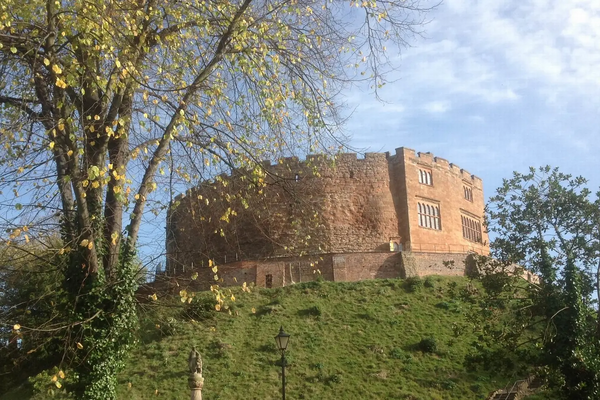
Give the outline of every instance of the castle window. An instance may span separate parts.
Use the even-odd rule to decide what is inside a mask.
[[[480,243],[482,242],[482,238],[481,223],[477,220],[463,215],[461,217],[462,221],[463,237],[470,241]]]
[[[467,200],[472,202],[473,200],[473,196],[471,187],[465,186],[463,186],[464,194],[464,198]]]
[[[266,274],[265,279],[265,286],[268,288],[272,288],[273,284],[273,275],[271,274]]]
[[[295,174],[295,182],[299,182],[300,178],[299,174]]]
[[[437,205],[428,204],[419,202],[418,205],[418,210],[419,226],[422,227],[438,230],[441,230],[441,219],[439,206]]]
[[[427,185],[432,185],[432,175],[431,171],[422,169],[419,169],[419,183]]]

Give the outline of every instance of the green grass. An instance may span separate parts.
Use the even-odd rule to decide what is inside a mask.
[[[203,321],[191,321],[167,300],[163,300],[164,306],[147,311],[144,315],[140,332],[141,341],[119,377],[119,399],[185,399],[190,395],[187,386],[187,358],[192,345],[196,345],[203,357],[205,385],[202,396],[206,400],[255,399],[259,400],[280,399],[281,369],[274,339],[281,324],[291,337],[287,353],[288,360],[286,393],[289,399],[484,399],[489,392],[505,386],[511,379],[484,371],[468,372],[462,363],[475,339],[465,314],[469,304],[456,296],[457,291],[468,284],[467,279],[436,277],[412,290],[403,280],[377,280],[352,283],[315,282],[274,289],[252,289],[250,294],[234,288],[236,300],[232,305],[232,313],[212,313]],[[434,352],[421,352],[419,344],[423,338],[432,338],[436,348]],[[17,398],[4,396],[1,400]]]

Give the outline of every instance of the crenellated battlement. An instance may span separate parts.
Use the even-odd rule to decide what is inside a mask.
[[[447,159],[435,156],[430,152],[417,152],[412,149],[404,147],[395,148],[395,156],[391,156],[396,160],[412,160],[417,163],[423,165],[433,168],[438,168],[449,171],[456,176],[478,188],[482,188],[482,180],[478,177],[471,174],[457,165],[448,161]]]
[[[374,152],[366,152],[363,157],[356,153],[340,153],[332,157],[322,154],[308,154],[303,161],[298,156],[285,157],[274,162],[270,160],[263,160],[260,164],[268,175],[290,179],[296,176],[305,177],[312,176],[316,170],[319,176],[332,178],[339,177],[348,177],[372,179],[379,173],[386,174],[387,168],[390,163],[394,163],[411,161],[417,164],[449,172],[466,183],[482,190],[482,180],[468,171],[442,157],[435,156],[430,152],[417,152],[413,149],[405,147],[395,148],[395,154]],[[236,170],[231,175],[220,174],[216,180],[212,180],[202,183],[199,187],[213,184],[217,181],[231,180],[247,174],[248,171]],[[185,193],[178,196],[174,200],[180,200],[187,195]]]

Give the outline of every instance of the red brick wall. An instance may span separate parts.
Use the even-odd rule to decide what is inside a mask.
[[[304,254],[344,253],[346,258],[351,253],[388,252],[390,238],[402,244],[402,250],[432,253],[489,253],[487,233],[482,231],[482,243],[471,242],[463,237],[461,216],[465,215],[482,222],[484,202],[481,180],[447,161],[427,153],[416,154],[412,149],[398,148],[395,155],[368,152],[362,160],[355,154],[340,154],[334,163],[318,156],[308,156],[305,162],[290,158],[274,165],[264,164],[266,187],[257,187],[251,184],[252,178],[239,171],[233,176],[205,183],[178,197],[169,211],[167,225],[167,269],[171,275],[194,266],[206,265],[209,258],[222,265],[236,261],[289,257]],[[417,205],[420,200],[440,205],[442,230],[419,227]],[[299,266],[276,273],[281,284],[305,278],[313,273],[310,265]],[[360,258],[352,258],[353,272],[342,272],[352,279],[356,276],[370,276],[380,274],[369,267],[360,272]],[[433,185],[419,184],[418,168],[426,168],[432,172]],[[472,188],[473,200],[464,199],[464,185]],[[332,264],[330,273],[325,266],[320,272],[324,276],[329,273],[333,279],[335,269]]]
[[[429,153],[420,153],[416,154],[414,150],[403,148],[398,148],[395,156],[390,157],[390,163],[396,167],[395,171],[399,171],[398,175],[392,178],[400,180],[399,186],[406,185],[402,193],[406,193],[407,213],[399,218],[408,227],[410,240],[406,250],[429,252],[459,252],[464,253],[471,251],[485,254],[489,252],[488,236],[483,226],[484,199],[482,181],[459,167]],[[419,226],[418,207],[418,202],[439,205],[441,217],[441,230],[432,229]],[[478,243],[465,239],[463,233],[461,215],[467,216],[480,222],[482,226],[482,241]],[[419,182],[419,169],[431,171],[432,175],[432,185],[427,185]],[[466,186],[470,187],[473,195],[473,201],[465,200],[463,188]],[[404,177],[400,174],[402,170],[398,165],[403,166]]]
[[[469,268],[473,268],[473,263],[468,254],[445,253],[379,252],[365,253],[326,254],[318,256],[293,257],[260,261],[247,261],[231,263],[218,268],[219,285],[226,286],[231,286],[254,283],[257,287],[266,287],[267,274],[271,276],[273,287],[287,286],[291,284],[318,280],[321,276],[324,280],[340,282],[358,281],[372,279],[382,279],[405,278],[411,276],[444,275],[449,276],[463,276]],[[192,282],[192,287],[199,290],[207,290],[214,282],[214,273],[207,267],[201,267],[194,270],[199,273],[198,279]],[[186,271],[186,276],[192,275],[193,271]]]

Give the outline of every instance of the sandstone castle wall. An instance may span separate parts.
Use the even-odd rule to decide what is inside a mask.
[[[469,252],[489,253],[488,238],[482,225],[484,202],[482,181],[459,167],[429,153],[418,153],[408,148],[398,148],[395,153],[366,153],[363,159],[354,154],[340,154],[333,162],[320,156],[308,156],[304,162],[291,157],[274,164],[263,163],[265,187],[253,185],[252,178],[238,171],[230,176],[204,183],[177,198],[168,213],[167,228],[167,273],[173,276],[196,267],[205,281],[211,282],[212,272],[206,272],[209,258],[220,265],[219,274],[224,281],[253,282],[260,286],[279,285],[312,279],[319,275],[328,280],[356,280],[372,278],[435,274],[456,275],[465,273],[464,259]],[[424,222],[420,206],[436,207],[439,225],[432,224],[435,215]],[[472,236],[478,223],[480,231],[477,237]],[[472,226],[465,232],[465,217]]]

